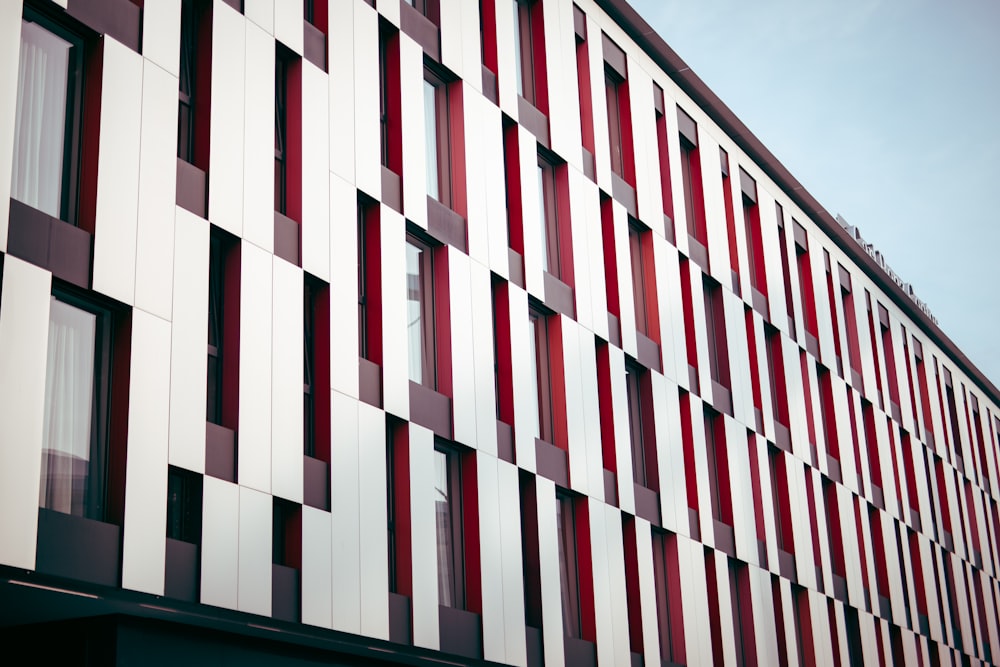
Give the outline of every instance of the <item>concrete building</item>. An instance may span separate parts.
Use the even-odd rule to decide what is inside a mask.
[[[16,0],[0,3],[0,201],[0,418],[0,622],[7,652],[40,664],[708,665],[985,664],[997,660],[1000,391],[969,362],[876,252],[828,214],[623,0]]]

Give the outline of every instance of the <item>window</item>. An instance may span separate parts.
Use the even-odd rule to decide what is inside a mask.
[[[559,205],[557,191],[557,184],[556,167],[540,156],[538,161],[539,217],[541,228],[542,268],[557,278],[562,276],[561,263]]]
[[[330,347],[330,319],[329,286],[324,282],[306,275],[303,293],[303,367],[304,455],[330,462],[330,365],[329,361]]]
[[[301,65],[299,57],[278,43],[275,55],[275,160],[274,181],[275,211],[295,220],[301,219]]]
[[[730,163],[728,153],[720,147],[721,174],[725,215],[730,259],[730,269],[733,276],[734,291],[739,292],[739,277],[738,244],[736,233],[736,227],[734,211],[734,196],[730,174]]]
[[[513,0],[515,53],[515,72],[517,91],[519,95],[543,113],[547,113],[546,71],[544,53],[544,36],[542,2],[535,0]]]
[[[534,475],[520,470],[519,481],[521,529],[522,564],[524,596],[525,626],[539,630],[542,626],[541,585],[539,554],[538,514],[536,488]]]
[[[274,496],[273,501],[272,524],[272,564],[298,569],[301,569],[302,549],[301,516],[301,506],[297,504]]]
[[[580,588],[578,567],[574,499],[566,494],[558,493],[556,499],[557,532],[564,634],[569,637],[580,639],[582,635],[580,604]]]
[[[213,228],[210,240],[208,337],[207,356],[207,421],[236,430],[238,398],[235,394],[238,386],[238,365],[237,346],[239,334],[239,281],[240,277],[239,240]]]
[[[168,471],[166,536],[168,538],[198,545],[201,541],[203,477],[199,474],[171,466]]]
[[[725,312],[722,289],[719,285],[712,282],[705,278],[704,283],[704,302],[711,379],[729,391],[731,387],[728,345],[727,341]]]
[[[181,0],[181,27],[178,130],[177,154],[179,158],[206,171],[208,166],[209,144],[207,135],[211,86],[210,66],[211,48],[211,3],[201,0]]]
[[[434,454],[435,468],[434,478],[435,488],[435,515],[438,573],[438,590],[439,604],[456,608],[465,608],[464,565],[461,458],[459,452],[439,444],[435,448]]]
[[[816,340],[818,333],[817,317],[811,264],[808,247],[808,238],[804,229],[793,217],[794,239],[797,265],[800,288],[800,298],[805,330],[807,335],[807,343],[814,355],[818,356],[818,344]]]
[[[788,481],[788,461],[780,450],[770,447],[768,451],[772,492],[772,508],[775,526],[778,548],[787,553],[793,553],[793,543],[789,502]]]
[[[41,506],[64,513],[100,519],[104,508],[104,472],[107,464],[104,443],[106,436],[107,390],[103,365],[107,361],[110,351],[107,313],[84,309],[53,296],[50,311],[42,455]]]
[[[626,370],[627,405],[629,414],[629,423],[634,483],[658,491],[656,445],[655,433],[653,429],[652,400],[649,372],[627,364]]]
[[[397,174],[402,174],[402,153],[400,77],[399,33],[388,24],[380,22],[379,45],[381,159],[381,164]]]
[[[767,286],[761,229],[760,211],[757,202],[757,189],[755,180],[740,167],[740,179],[745,230],[745,239],[751,287],[763,296],[767,297]]]
[[[409,380],[436,389],[435,321],[433,264],[433,251],[427,243],[411,235],[406,238],[406,286],[407,308],[407,328],[409,355]]]
[[[534,433],[536,438],[552,443],[554,442],[554,436],[550,379],[551,373],[548,345],[548,326],[546,317],[541,313],[534,310],[530,312],[529,351],[532,374],[535,381],[532,387],[536,409],[534,413]]]
[[[627,66],[624,52],[605,36],[603,41],[605,61],[605,93],[608,119],[610,156],[612,172],[633,187],[635,182],[634,161],[632,153],[631,116],[627,76]]]
[[[452,203],[451,186],[449,99],[447,84],[439,77],[426,70],[424,84],[425,141],[426,151],[426,184],[428,196],[449,207]]]
[[[707,233],[700,157],[697,138],[697,127],[694,120],[678,107],[678,119],[680,134],[682,179],[686,215],[687,235],[707,248]]]
[[[439,23],[440,4],[440,0],[403,0],[409,5],[414,8],[436,25]]]
[[[774,418],[777,423],[787,428],[789,424],[789,415],[781,335],[777,330],[766,331],[766,339],[765,346],[771,392],[772,409]]]
[[[676,536],[653,530],[652,536],[653,564],[657,614],[657,623],[661,658],[665,663],[685,664],[684,623],[682,605],[681,588]]]
[[[706,409],[704,413],[704,427],[706,443],[706,453],[708,465],[708,476],[712,515],[714,520],[729,526],[733,526],[733,520],[727,450],[724,418],[719,413]]]
[[[585,171],[589,168],[593,170],[594,138],[592,93],[587,34],[586,16],[580,8],[574,4],[575,48],[577,71],[579,101],[581,116],[582,144],[585,151]]]
[[[633,296],[636,329],[639,333],[658,341],[657,302],[657,292],[653,275],[654,265],[652,258],[652,232],[643,229],[634,221],[630,219],[629,230],[629,246],[632,274]]]
[[[27,7],[22,21],[10,197],[54,217],[77,225],[77,202],[78,198],[84,65],[84,41],[82,36],[70,31]]]

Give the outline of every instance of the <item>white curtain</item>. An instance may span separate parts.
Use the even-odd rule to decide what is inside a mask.
[[[40,501],[41,506],[65,513],[84,516],[86,509],[91,451],[91,431],[93,410],[96,316],[53,298],[51,302],[47,360]]]
[[[65,122],[70,44],[39,25],[28,21],[22,21],[11,194],[13,198],[55,217],[59,217],[62,192]]]

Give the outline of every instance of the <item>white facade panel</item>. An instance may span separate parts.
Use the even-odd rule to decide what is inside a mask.
[[[181,25],[181,0],[162,0],[143,7],[142,55],[147,61],[146,66],[147,72],[150,64],[154,63],[175,78],[179,77],[179,52]]]
[[[333,526],[330,513],[308,506],[302,506],[302,529],[301,616],[303,624],[326,628],[333,628],[333,607],[332,584],[334,567],[332,555],[333,543]]]
[[[135,306],[164,319],[171,319],[175,206],[176,196],[176,131],[177,78],[147,60],[143,64],[142,105],[142,123],[138,172],[138,209],[135,256]]]
[[[516,127],[517,133],[522,212],[524,284],[530,294],[544,301],[543,262],[543,253],[542,236],[544,232],[543,221],[540,217],[541,197],[537,148],[534,136],[521,126]]]
[[[504,637],[507,662],[520,667],[526,667],[526,633],[524,619],[524,600],[522,554],[522,518],[520,514],[520,492],[518,468],[503,461],[497,461],[499,504],[499,521],[500,539],[499,550],[501,558]],[[484,566],[484,573],[488,571]]]
[[[236,166],[244,164],[244,142],[245,86],[247,30],[246,19],[223,0],[214,0],[212,22],[213,31],[210,142],[211,163],[221,168],[210,168],[208,176],[208,220],[235,235],[243,236],[244,172]],[[273,91],[272,98],[267,101],[267,109],[273,108]],[[273,152],[268,161],[273,160]]]
[[[349,184],[355,184],[355,78],[354,9],[358,2],[330,2],[328,6],[329,15],[328,46],[328,62],[341,63],[339,67],[330,68],[328,92],[329,106],[329,154],[331,171]],[[332,207],[331,211],[338,210]]]
[[[476,455],[476,486],[478,502],[479,541],[478,550],[480,555],[482,603],[483,659],[507,663],[506,638],[506,627],[504,621],[504,580],[506,573],[503,566],[502,510],[510,512],[511,506],[502,506],[498,478],[498,461],[494,456]]]
[[[614,445],[618,490],[618,506],[627,513],[635,513],[634,484],[634,472],[632,462],[631,442],[628,401],[626,382],[626,372],[624,352],[609,344],[608,348],[611,383],[610,388],[613,414],[601,416],[613,419],[615,439]]]
[[[0,501],[5,510],[0,514],[0,563],[22,569],[34,569],[35,563],[45,401],[51,282],[50,273],[8,255],[4,257],[0,306]]]
[[[239,490],[238,585],[237,607],[241,611],[270,617],[272,608],[272,524],[273,502],[272,497],[267,493],[241,486]]]
[[[496,146],[491,146],[488,151],[486,144],[498,134],[491,124],[489,133],[482,130],[487,126],[487,119],[496,120],[496,112],[487,114],[487,108],[496,109],[485,98],[478,94],[469,86],[464,86],[462,93],[463,121],[465,182],[466,196],[466,226],[468,254],[471,259],[482,264],[489,264],[489,228],[488,217],[487,174],[490,168],[487,156],[491,158],[493,169],[502,161],[502,155],[496,151]]]
[[[173,307],[171,320],[169,463],[196,472],[204,472],[205,468],[208,299],[210,234],[208,222],[181,208],[176,206],[174,234]]]
[[[330,147],[329,76],[306,59],[301,61],[302,88],[302,183],[301,262],[304,270],[325,281],[330,281],[331,211]],[[337,210],[338,216],[347,214],[351,208]]]
[[[535,471],[535,434],[533,428],[533,415],[537,408],[533,400],[532,388],[537,379],[532,376],[530,358],[530,345],[532,333],[530,325],[527,294],[515,285],[508,283],[512,375],[514,410],[514,441],[515,457],[518,467],[533,472]]]
[[[357,191],[352,185],[335,174],[330,174],[330,211],[335,215],[330,221],[330,244],[329,248],[330,266],[330,332],[331,344],[330,355],[332,388],[350,396],[358,398],[359,386],[358,352],[359,348],[359,325],[357,317],[341,317],[342,313],[357,312],[359,281],[357,268],[358,258]]]
[[[164,580],[167,488],[171,327],[169,322],[139,309],[133,309],[132,328],[128,437],[126,461],[125,503],[122,558],[122,587],[157,595],[164,594]]]
[[[575,63],[575,35],[573,31],[573,3],[569,0],[558,0],[543,4],[544,41],[546,73],[548,92],[550,147],[559,154],[566,156],[569,163],[579,169],[582,163],[580,117],[578,102],[579,98]]]
[[[303,411],[303,321],[303,271],[278,257],[273,257],[271,384],[271,492],[275,495],[301,504],[303,496],[303,454],[304,450]]]
[[[587,470],[587,446],[585,417],[583,397],[584,370],[581,366],[581,337],[585,332],[576,322],[562,315],[551,316],[559,319],[562,336],[562,345],[565,391],[565,401],[569,475],[570,486],[573,490],[586,494],[589,488]]]
[[[246,21],[245,66],[248,74],[245,85],[245,99],[242,110],[244,118],[243,151],[243,238],[271,253],[274,246],[275,171],[275,77],[270,75],[275,69],[275,43],[273,38],[253,21]]]
[[[358,414],[359,401],[335,391],[332,393],[331,482],[332,531],[335,536],[332,547],[332,627],[337,630],[361,635],[361,592],[360,507],[359,448],[360,444]]]
[[[143,64],[141,56],[107,36],[104,40],[101,93],[100,148],[97,164],[97,185],[93,255],[93,289],[127,304],[134,303],[139,171],[140,126],[142,114]]]
[[[437,650],[440,642],[438,607],[438,576],[435,502],[434,491],[434,437],[431,431],[412,422],[409,426],[411,548],[411,561],[413,570],[412,589],[412,637],[415,646]]]
[[[354,54],[354,79],[352,88],[355,102],[354,115],[355,164],[354,181],[359,189],[378,199],[381,194],[381,175],[380,152],[373,148],[380,145],[380,130],[378,50],[379,44],[377,13],[365,3],[354,2],[354,32],[353,36]],[[333,127],[332,132],[343,131],[347,128]],[[343,88],[336,93],[343,95]],[[406,41],[401,38],[401,44]]]
[[[509,250],[505,155],[504,146],[504,132],[499,109],[493,105],[480,102],[480,126],[475,134],[482,154],[476,165],[468,165],[469,188],[476,169],[483,180],[481,185],[483,201],[479,210],[481,221],[485,228],[488,245],[488,260],[481,260],[495,273],[505,279],[509,277]],[[474,221],[477,206],[469,197],[469,218]]]
[[[468,256],[447,245],[448,279],[448,293],[450,301],[452,396],[453,440],[471,446],[476,447],[477,424],[475,362],[475,355],[473,337],[471,278],[471,263]]]
[[[238,479],[241,485],[269,493],[271,489],[272,373],[272,255],[248,242],[243,242],[241,249],[239,394],[238,463]]]
[[[274,35],[274,26],[275,0],[244,0],[244,13],[247,19],[255,24],[265,32],[270,35]]]
[[[382,303],[382,344],[383,356],[382,373],[383,407],[388,412],[402,418],[409,418],[409,368],[407,339],[406,280],[405,272],[406,260],[405,222],[402,216],[386,205],[382,205],[380,215],[381,233]]]
[[[15,2],[0,3],[0,100],[16,100],[18,88],[22,2]],[[11,188],[16,112],[16,104],[1,104],[0,109],[0,202],[6,202],[10,199]],[[0,206],[0,252],[6,252],[8,232],[9,206]]]
[[[540,576],[543,634],[542,632],[544,662],[548,665],[564,665],[563,627],[559,554],[555,486],[551,481],[539,475],[536,479],[539,572]]]
[[[493,318],[492,307],[491,275],[487,267],[472,260],[470,264],[471,290],[471,329],[474,360],[476,409],[476,432],[475,441],[477,449],[493,456],[497,455],[496,398]]]
[[[358,403],[358,430],[359,526],[359,549],[363,556],[360,563],[361,634],[387,640],[389,635],[388,588],[388,563],[387,510],[386,485],[389,479],[386,468],[386,422],[382,411],[364,403]]]
[[[297,2],[284,2],[280,0],[274,3],[274,37],[293,52],[301,56],[303,52],[304,32],[304,4]]]
[[[205,475],[203,485],[203,503],[200,600],[202,604],[237,609],[239,581],[238,569],[240,545],[240,488],[234,484]],[[266,525],[269,532],[271,523],[268,516]]]

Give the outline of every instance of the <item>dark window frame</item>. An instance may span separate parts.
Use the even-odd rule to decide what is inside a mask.
[[[439,387],[438,358],[436,327],[436,305],[435,247],[426,240],[412,233],[407,233],[405,243],[420,250],[420,274],[419,278],[421,322],[421,380],[420,384],[435,390]]]
[[[577,639],[583,639],[583,624],[579,575],[579,566],[576,521],[576,498],[561,489],[557,489],[556,498],[557,539],[560,547],[560,588],[568,584],[568,590],[560,592],[563,614],[563,631],[566,636]]]
[[[202,532],[203,476],[197,473],[171,466],[168,469],[166,520],[166,537],[196,545],[201,545]]]
[[[452,148],[450,115],[451,111],[450,92],[450,81],[441,74],[425,66],[424,73],[424,82],[434,88],[436,144],[435,148],[437,173],[438,201],[449,208],[453,206],[454,197],[453,176],[451,153]],[[431,146],[426,146],[426,150],[430,150]],[[430,197],[434,198],[429,192]]]
[[[552,388],[551,375],[552,371],[549,348],[549,337],[548,314],[537,308],[529,308],[529,323],[532,330],[528,333],[534,337],[537,398],[538,422],[539,428],[537,438],[551,444],[555,444],[555,423],[553,411]]]
[[[468,601],[465,578],[466,570],[464,540],[464,509],[463,504],[464,492],[462,474],[463,454],[458,448],[437,438],[434,447],[435,453],[444,455],[446,463],[446,473],[448,481],[448,511],[450,527],[450,562],[449,575],[452,597],[446,600],[439,599],[439,605],[465,610]],[[441,563],[438,562],[439,591],[440,591]],[[441,554],[440,544],[437,555]]]

